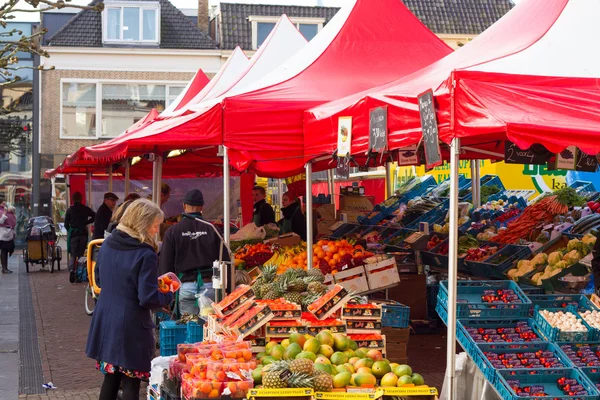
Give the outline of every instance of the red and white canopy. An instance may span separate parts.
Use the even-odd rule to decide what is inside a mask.
[[[352,154],[365,153],[368,149],[368,128],[369,110],[378,106],[388,105],[389,148],[394,149],[418,143],[421,138],[421,128],[416,96],[428,89],[433,89],[436,97],[440,138],[448,144],[454,137],[462,138],[461,145],[485,147],[488,152],[503,155],[503,140],[513,141],[523,148],[535,143],[542,144],[552,151],[558,151],[570,145],[575,145],[591,153],[600,152],[600,84],[600,52],[592,51],[600,34],[600,25],[596,22],[600,14],[600,3],[596,0],[524,0],[495,24],[462,48],[425,68],[393,83],[322,105],[305,113],[305,152],[307,160],[319,155],[331,154],[337,145],[337,122],[339,116],[353,116]]]

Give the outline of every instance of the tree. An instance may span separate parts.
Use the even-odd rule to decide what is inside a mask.
[[[54,68],[41,66],[40,67],[22,66],[18,65],[19,60],[18,54],[24,52],[46,58],[50,57],[47,51],[41,49],[40,40],[47,31],[47,29],[43,28],[29,35],[24,34],[23,31],[17,29],[7,30],[8,23],[13,21],[16,17],[16,13],[20,12],[33,13],[39,13],[54,9],[61,9],[66,7],[75,8],[83,10],[94,10],[100,12],[104,9],[104,3],[100,2],[92,6],[86,6],[71,4],[69,0],[59,0],[55,1],[47,0],[7,0],[0,8],[0,25],[4,31],[0,33],[0,86],[9,85],[21,80],[18,74],[18,70],[27,69],[49,70]],[[32,7],[30,8],[16,8],[24,3]]]

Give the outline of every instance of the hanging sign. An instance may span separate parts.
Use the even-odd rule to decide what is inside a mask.
[[[578,149],[577,148],[577,153],[575,170],[585,172],[596,172],[598,168],[598,161],[596,155],[591,156]]]
[[[370,110],[369,131],[369,150],[377,152],[381,151],[383,152],[387,146],[387,105],[382,107],[378,107]]]
[[[548,159],[549,153],[544,148],[539,149],[531,147],[527,149],[522,150],[515,144],[505,140],[505,163],[510,164],[518,164],[541,165],[545,164]]]
[[[418,165],[418,160],[417,145],[412,145],[414,146],[410,146],[403,148],[399,149],[398,164],[399,166],[414,165]]]
[[[346,117],[338,117],[338,157],[348,157],[351,153],[352,126],[352,117],[344,116]]]
[[[576,165],[577,146],[569,146],[560,153],[556,154],[556,168],[559,169],[570,170],[574,170]]]
[[[338,179],[345,180],[349,179],[350,171],[350,166],[349,157],[338,157],[337,159],[337,163],[335,171],[335,178]]]
[[[425,153],[426,165],[428,169],[442,164],[440,149],[438,138],[438,130],[433,92],[431,89],[418,96],[418,101]]]

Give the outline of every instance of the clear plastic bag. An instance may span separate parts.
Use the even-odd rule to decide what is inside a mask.
[[[204,289],[202,292],[196,295],[200,318],[207,320],[208,315],[215,313],[212,306],[213,301],[208,295],[209,289]]]

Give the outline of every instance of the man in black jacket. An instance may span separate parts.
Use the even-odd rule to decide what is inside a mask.
[[[223,261],[229,261],[229,255],[225,247],[221,245],[221,240],[209,223],[202,223],[184,215],[181,221],[167,230],[164,237],[160,254],[159,275],[169,272],[175,273],[182,280],[182,286],[179,292],[179,309],[180,313],[198,314],[199,310],[196,299],[197,294],[209,288],[208,294],[214,301],[214,294],[212,288],[212,272],[213,262],[219,259],[220,254]],[[194,189],[186,193],[183,202],[184,213],[193,215],[198,218],[202,218],[202,208],[204,204],[203,196],[200,190]]]
[[[266,193],[264,188],[260,186],[254,186],[252,192],[254,204],[253,217],[253,221],[257,227],[260,227],[267,224],[271,223],[275,223],[275,215],[271,205],[266,202]]]
[[[94,224],[94,228],[92,240],[97,239],[103,239],[105,231],[108,227],[110,223],[112,217],[113,211],[119,198],[117,195],[111,192],[104,193],[104,200],[102,205],[98,209],[96,215]]]
[[[70,274],[70,282],[74,283],[79,258],[83,256],[86,249],[88,236],[87,225],[94,223],[95,214],[90,208],[82,204],[82,193],[76,192],[72,195],[73,205],[66,211],[65,222],[65,228],[68,233],[67,249],[70,256],[71,262],[69,266]]]

